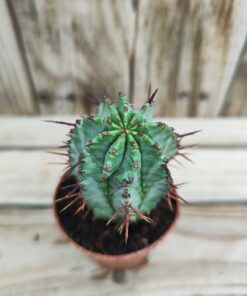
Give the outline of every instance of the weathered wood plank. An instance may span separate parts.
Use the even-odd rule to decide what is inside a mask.
[[[7,5],[7,1],[0,1],[0,66],[0,114],[35,114],[39,112],[33,99],[31,85],[27,74],[27,70],[23,62],[22,57],[18,43],[14,26]]]
[[[15,9],[20,26],[28,59],[36,88],[42,113],[77,113],[84,112],[88,103],[83,99],[93,94],[97,98],[104,95],[115,96],[119,89],[128,92],[128,59],[132,38],[134,19],[135,14],[130,1],[93,1],[89,0],[85,1],[75,0],[67,1],[32,0],[28,1],[12,1]]]
[[[121,286],[113,283],[110,277],[100,281],[93,278],[100,272],[96,266],[77,250],[70,246],[67,241],[63,239],[55,228],[51,210],[34,210],[0,209],[0,228],[1,238],[0,251],[1,255],[0,284],[0,296],[25,295],[25,296],[34,295],[130,295],[177,295],[245,295],[247,291],[247,254],[246,235],[247,223],[246,206],[202,207],[182,206],[181,211],[181,216],[174,230],[151,254],[149,263],[141,270],[127,272],[127,282]]]
[[[243,0],[222,0],[216,1],[210,0],[202,1],[198,0],[176,1],[151,1],[146,0],[140,1],[139,10],[139,20],[136,49],[135,92],[136,103],[139,104],[145,101],[149,82],[151,82],[154,88],[159,88],[158,101],[156,105],[156,115],[160,116],[165,115],[214,116],[219,114],[221,110],[240,55],[246,39],[247,29],[247,2]]]
[[[182,159],[180,161],[184,164],[185,168],[180,168],[176,162],[172,162],[170,166],[175,183],[189,182],[180,188],[179,192],[188,202],[195,203],[219,203],[228,202],[232,203],[243,202],[247,202],[247,184],[246,180],[247,172],[247,156],[246,149],[229,149],[225,150],[221,149],[200,149],[191,151],[191,157],[195,164],[192,164]],[[0,197],[0,204],[21,205],[50,205],[52,200],[52,195],[59,178],[63,172],[65,165],[49,165],[48,162],[59,162],[63,163],[66,158],[48,154],[44,151],[23,150],[25,151],[0,151],[0,176],[0,186],[1,190]]]
[[[220,115],[229,116],[236,115],[243,116],[247,116],[247,82],[246,84],[247,76],[247,39],[246,41],[246,48],[243,53],[243,57],[241,59],[239,63],[239,65],[234,78],[229,89],[225,103],[224,105],[223,103],[220,113]]]
[[[59,116],[60,117],[49,116],[45,117],[32,117],[28,118],[12,117],[0,117],[0,148],[17,148],[26,147],[30,148],[54,147],[61,145],[62,141],[66,139],[66,134],[69,130],[68,126],[45,123],[43,119],[61,120],[71,122],[75,121],[76,117],[69,117]],[[203,131],[184,140],[184,143],[194,143],[198,144],[202,147],[247,147],[247,136],[246,132],[247,128],[247,120],[243,118],[230,118],[212,119],[208,120],[203,118],[199,119],[181,118],[156,118],[156,121],[162,121],[174,127],[177,132],[184,133],[196,130],[201,130]]]

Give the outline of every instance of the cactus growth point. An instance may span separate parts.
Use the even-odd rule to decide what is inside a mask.
[[[124,94],[120,93],[116,102],[106,99],[100,103],[98,112],[95,116],[79,119],[73,124],[68,124],[73,126],[69,134],[70,138],[67,144],[68,148],[69,165],[67,173],[75,176],[80,188],[79,194],[72,191],[67,197],[69,201],[67,206],[63,210],[67,209],[76,200],[81,199],[81,205],[75,214],[83,210],[85,205],[92,209],[95,218],[103,218],[109,223],[115,220],[120,221],[119,233],[125,228],[125,238],[127,242],[129,224],[139,219],[143,219],[150,223],[149,214],[163,198],[171,207],[171,199],[181,198],[176,194],[176,187],[173,183],[167,164],[172,159],[177,155],[186,156],[178,151],[182,148],[180,141],[184,135],[179,135],[169,126],[160,122],[154,122],[152,118],[153,100],[156,91],[140,109],[134,109]]]

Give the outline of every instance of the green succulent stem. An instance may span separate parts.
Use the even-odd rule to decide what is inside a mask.
[[[69,161],[72,173],[77,179],[82,189],[81,195],[86,204],[91,207],[96,218],[102,218],[112,222],[112,217],[125,221],[125,225],[141,218],[149,221],[148,216],[161,199],[166,199],[170,188],[169,172],[166,163],[175,156],[178,151],[178,142],[177,137],[172,128],[165,124],[154,122],[152,118],[153,102],[149,102],[139,109],[133,109],[125,95],[120,94],[115,104],[108,99],[100,103],[98,112],[94,117],[84,118],[77,121],[70,133],[69,148]]]
[[[124,94],[120,93],[116,102],[106,99],[99,104],[98,113],[94,116],[79,119],[74,123],[48,120],[46,121],[70,126],[69,140],[61,148],[68,148],[69,165],[66,169],[65,177],[73,175],[77,180],[77,184],[64,186],[71,191],[56,202],[68,200],[68,204],[59,212],[61,213],[73,205],[76,201],[80,200],[80,206],[75,210],[75,215],[83,211],[86,206],[93,211],[95,218],[106,219],[108,224],[117,219],[119,234],[125,229],[125,239],[127,243],[129,225],[140,218],[152,224],[149,214],[158,204],[162,200],[166,201],[172,211],[172,199],[186,201],[176,193],[178,185],[174,185],[168,166],[169,161],[173,159],[179,163],[175,157],[182,157],[187,160],[191,160],[182,150],[194,146],[190,145],[185,146],[181,145],[181,140],[200,131],[195,131],[183,134],[176,133],[173,128],[161,122],[155,122],[152,117],[153,101],[157,89],[141,108],[133,108]],[[51,153],[66,156],[66,153],[50,152]]]
[[[125,239],[127,243],[129,225],[140,218],[152,224],[149,214],[158,204],[162,200],[166,201],[172,211],[172,199],[186,201],[176,193],[179,185],[174,185],[168,166],[169,161],[173,159],[180,163],[175,157],[182,157],[186,160],[190,160],[183,150],[195,145],[181,145],[181,141],[184,137],[192,135],[200,131],[195,131],[182,134],[175,133],[173,128],[161,122],[154,122],[152,115],[154,97],[157,91],[150,95],[147,101],[141,108],[133,108],[124,94],[120,93],[116,102],[106,99],[99,104],[98,113],[94,116],[79,119],[74,123],[48,120],[46,121],[70,126],[69,141],[59,148],[68,148],[68,153],[50,152],[51,153],[69,157],[69,164],[66,170],[65,177],[73,175],[77,180],[76,185],[66,185],[66,189],[71,188],[70,192],[56,202],[68,200],[68,204],[59,212],[61,213],[73,205],[76,201],[80,200],[80,205],[74,213],[76,215],[84,210],[85,206],[92,210],[95,218],[106,219],[108,224],[117,219],[119,234],[125,229]]]

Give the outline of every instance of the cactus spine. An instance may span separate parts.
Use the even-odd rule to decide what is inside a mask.
[[[106,219],[109,223],[114,220],[120,221],[119,233],[125,228],[125,238],[127,242],[129,224],[138,219],[143,219],[150,223],[149,214],[163,198],[171,206],[171,199],[180,198],[177,194],[167,165],[169,161],[177,155],[186,156],[178,151],[182,148],[180,141],[184,135],[177,135],[170,126],[152,120],[153,99],[156,91],[140,109],[134,109],[124,94],[120,93],[115,103],[107,99],[100,103],[98,113],[94,116],[77,120],[75,124],[68,124],[73,126],[70,132],[70,139],[67,144],[68,148],[69,166],[66,172],[75,176],[80,187],[80,194],[74,194],[73,190],[69,196],[72,200],[68,204],[65,209],[76,200],[81,199],[81,205],[75,214],[83,210],[85,205],[92,209],[95,217]]]

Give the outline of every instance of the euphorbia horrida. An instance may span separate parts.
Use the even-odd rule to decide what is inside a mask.
[[[149,214],[163,198],[171,208],[171,199],[181,198],[177,195],[176,187],[173,183],[167,164],[172,159],[177,155],[184,156],[179,150],[185,148],[180,145],[181,138],[194,132],[182,135],[175,133],[173,129],[164,123],[154,122],[152,117],[153,99],[155,92],[140,109],[133,108],[126,96],[120,93],[116,102],[106,99],[99,104],[98,112],[95,116],[79,119],[73,124],[68,124],[73,126],[69,134],[71,140],[67,141],[69,164],[67,173],[76,177],[80,189],[79,193],[74,193],[75,189],[59,200],[69,199],[64,211],[77,200],[81,200],[81,204],[75,213],[76,214],[84,210],[85,205],[93,210],[94,218],[104,218],[107,224],[114,220],[118,222],[120,234],[125,227],[125,238],[127,242],[129,225],[139,219],[143,219],[150,223]]]

